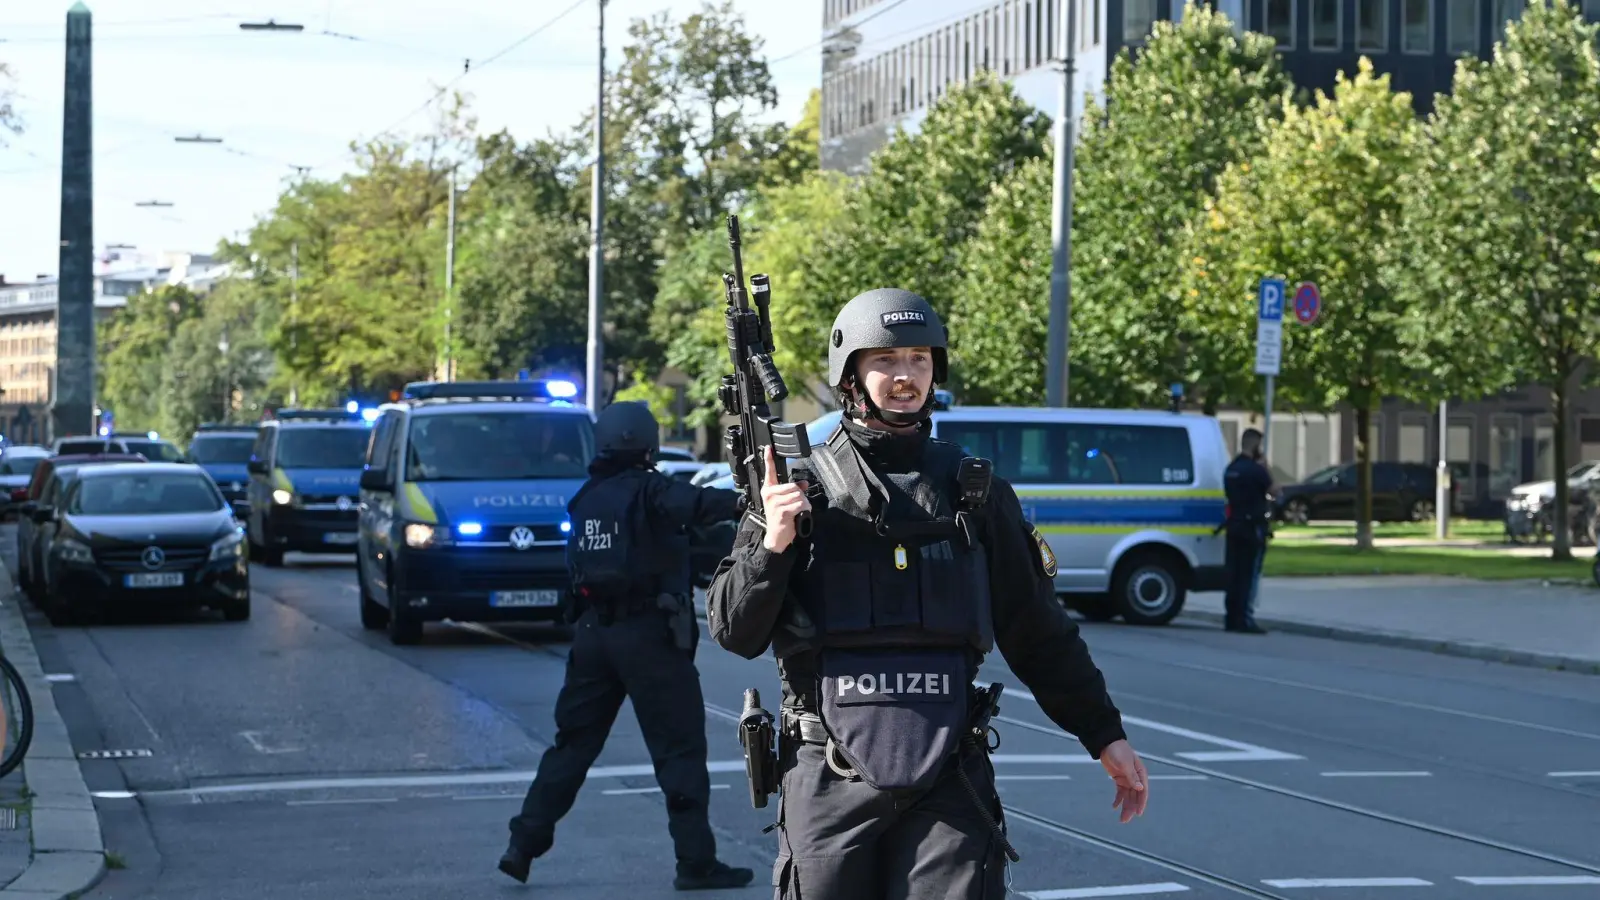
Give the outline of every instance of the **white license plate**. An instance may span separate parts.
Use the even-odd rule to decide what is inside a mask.
[[[533,590],[531,591],[514,591],[492,592],[490,598],[490,605],[494,607],[551,607],[559,605],[560,599],[560,592],[555,590]]]
[[[150,573],[130,574],[125,577],[125,586],[132,588],[148,588],[181,587],[184,583],[184,575],[180,572],[173,573]]]
[[[337,532],[324,534],[324,542],[330,544],[336,544],[345,545],[357,543],[358,535],[353,532]]]

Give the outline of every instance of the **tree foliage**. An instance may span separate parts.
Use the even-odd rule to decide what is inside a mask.
[[[1302,109],[1286,102],[1281,119],[1268,129],[1265,151],[1254,161],[1231,166],[1220,180],[1216,196],[1183,244],[1188,255],[1179,280],[1187,295],[1188,329],[1197,333],[1208,324],[1217,335],[1232,335],[1233,341],[1214,341],[1218,369],[1252,379],[1258,282],[1268,275],[1287,280],[1280,395],[1288,405],[1325,411],[1346,402],[1356,411],[1358,544],[1371,546],[1370,416],[1384,397],[1415,393],[1405,340],[1409,301],[1397,291],[1389,255],[1401,238],[1402,193],[1399,184],[1416,166],[1419,127],[1409,94],[1391,91],[1388,75],[1375,76],[1370,60],[1361,58],[1354,79],[1339,75],[1332,97],[1319,91],[1314,106]],[[1290,305],[1297,282],[1317,283],[1324,301],[1320,317],[1310,326],[1296,325]],[[1230,390],[1244,394],[1244,384],[1230,385]]]
[[[1585,23],[1579,10],[1565,0],[1533,0],[1520,21],[1510,24],[1490,63],[1470,59],[1459,62],[1452,96],[1440,98],[1424,144],[1424,161],[1401,190],[1408,198],[1409,291],[1424,311],[1416,327],[1453,351],[1458,371],[1482,390],[1530,380],[1553,391],[1555,472],[1566,471],[1567,398],[1583,368],[1600,347],[1600,192],[1600,64],[1596,55],[1597,25]],[[1570,558],[1566,479],[1556,477],[1554,557]]]

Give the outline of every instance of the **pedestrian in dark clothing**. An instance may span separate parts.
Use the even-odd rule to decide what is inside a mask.
[[[1267,631],[1256,623],[1254,614],[1261,570],[1267,547],[1270,525],[1270,496],[1274,486],[1271,473],[1261,462],[1262,432],[1248,428],[1240,438],[1240,452],[1225,470],[1224,481],[1228,511],[1226,522],[1226,553],[1228,576],[1225,598],[1225,629],[1234,632],[1263,634]]]
[[[567,555],[576,625],[564,682],[555,706],[556,738],[542,759],[519,814],[510,821],[511,840],[498,868],[525,883],[533,860],[552,848],[556,823],[570,810],[591,766],[600,755],[623,699],[631,699],[665,802],[677,859],[676,890],[737,888],[751,883],[753,871],[720,863],[708,819],[709,785],[703,697],[694,658],[699,636],[690,582],[687,527],[738,518],[737,492],[696,487],[669,478],[652,468],[659,445],[658,425],[645,404],[624,402],[607,407],[594,427],[599,454],[589,467],[590,478],[568,504],[571,528]]]
[[[986,461],[967,457],[959,446],[930,438],[933,387],[947,377],[946,332],[930,303],[909,291],[880,288],[853,298],[837,316],[831,335],[828,378],[845,413],[841,426],[794,466],[794,482],[778,484],[769,450],[760,514],[748,513],[707,594],[709,631],[719,645],[750,660],[772,647],[783,688],[777,769],[781,772],[780,837],[774,879],[777,899],[877,900],[884,898],[971,900],[1004,896],[1009,845],[990,759],[973,734],[988,723],[986,691],[972,684],[985,655],[996,646],[1051,719],[1075,736],[1112,777],[1123,822],[1144,812],[1148,779],[1082,638],[1054,592],[1055,560],[1041,534],[1025,518],[1014,489]],[[810,535],[800,537],[796,515],[811,512]]]

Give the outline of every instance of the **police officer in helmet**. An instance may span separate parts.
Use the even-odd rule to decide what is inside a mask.
[[[753,870],[728,866],[717,860],[715,840],[708,821],[709,785],[703,699],[694,657],[699,637],[690,581],[687,527],[738,518],[737,492],[689,486],[653,469],[659,442],[658,425],[645,403],[619,402],[605,408],[594,429],[599,452],[588,468],[590,477],[568,504],[571,529],[567,551],[576,626],[563,685],[555,705],[556,738],[543,757],[519,815],[510,820],[511,839],[498,868],[511,877],[526,883],[532,860],[552,849],[556,823],[571,809],[588,770],[601,753],[623,699],[631,699],[663,793],[677,859],[676,890],[733,889],[751,883]]]
[[[782,775],[776,897],[851,900],[889,896],[979,899],[1004,895],[1007,843],[990,761],[970,735],[985,704],[973,682],[984,654],[997,647],[1052,720],[1074,735],[1113,778],[1123,822],[1144,812],[1148,778],[1087,648],[1053,591],[1055,561],[1041,535],[1025,518],[1014,490],[981,460],[967,460],[960,446],[930,438],[934,386],[947,378],[946,330],[928,301],[906,290],[876,289],[855,297],[839,312],[830,335],[828,375],[844,413],[840,427],[793,468],[792,482],[776,484],[769,452],[761,515],[747,515],[707,594],[709,630],[718,645],[752,660],[771,646],[783,685],[778,758]],[[799,538],[795,516],[807,510],[813,519],[808,537]]]

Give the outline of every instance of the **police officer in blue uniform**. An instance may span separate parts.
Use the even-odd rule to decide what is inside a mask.
[[[1225,597],[1225,629],[1232,632],[1262,634],[1267,633],[1254,619],[1255,600],[1270,527],[1269,497],[1273,488],[1271,472],[1260,462],[1263,433],[1253,428],[1245,430],[1240,441],[1240,452],[1225,470],[1224,481],[1228,511],[1225,523],[1228,579]]]
[[[793,480],[777,484],[770,451],[760,513],[746,513],[730,556],[722,561],[706,596],[710,635],[724,648],[752,660],[771,646],[783,685],[776,768],[782,773],[775,897],[844,900],[890,897],[987,898],[1004,896],[1008,842],[990,760],[971,732],[987,723],[989,688],[974,685],[980,661],[996,646],[1051,719],[1076,737],[1112,776],[1123,822],[1144,812],[1148,778],[1087,648],[1054,592],[1055,561],[1039,531],[1026,520],[1015,492],[984,460],[969,458],[959,446],[930,438],[933,386],[947,378],[946,329],[927,300],[903,289],[876,289],[855,297],[840,311],[830,335],[828,377],[845,415],[838,429],[791,469]],[[811,513],[809,536],[799,536],[797,515]]]
[[[677,859],[676,890],[732,889],[750,884],[754,871],[720,863],[708,819],[709,783],[703,698],[694,659],[699,636],[690,583],[687,527],[734,520],[739,514],[737,492],[696,487],[669,478],[652,468],[659,445],[658,425],[645,403],[623,402],[607,406],[594,426],[598,454],[589,467],[590,478],[567,505],[572,528],[567,552],[576,624],[564,682],[555,706],[556,738],[543,757],[519,815],[510,820],[511,843],[498,864],[501,871],[525,883],[533,860],[552,848],[556,823],[570,810],[589,769],[600,754],[624,698],[631,699],[664,796]]]

